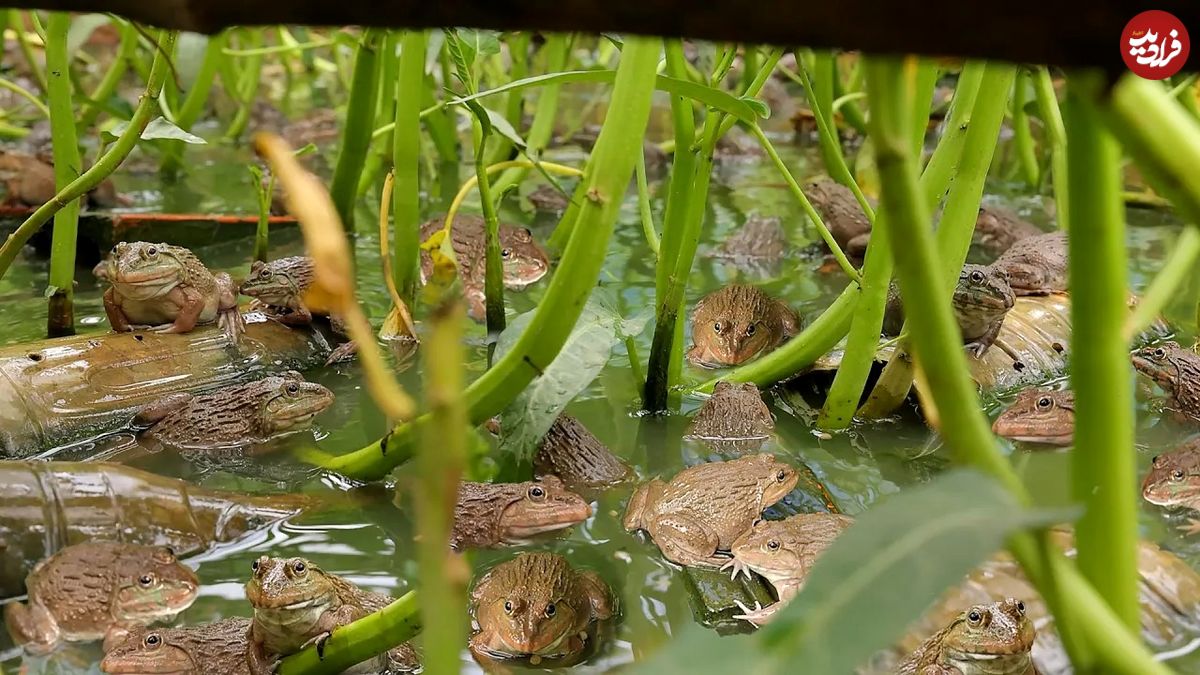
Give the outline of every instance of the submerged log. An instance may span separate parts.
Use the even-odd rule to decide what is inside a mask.
[[[66,546],[94,539],[148,545],[168,545],[181,557],[201,552],[216,544],[231,541],[315,505],[316,501],[308,496],[292,494],[254,496],[200,488],[186,482],[119,465],[100,462],[42,462],[0,461],[0,598],[22,593],[26,573],[39,561]]]
[[[234,348],[219,328],[209,325],[182,335],[147,332],[95,334],[48,340],[0,348],[0,456],[23,457],[54,447],[116,431],[128,423],[136,409],[170,393],[209,389],[291,369],[301,370],[322,364],[331,351],[329,342],[319,330],[285,326],[256,312],[246,315],[246,332],[240,347]]]

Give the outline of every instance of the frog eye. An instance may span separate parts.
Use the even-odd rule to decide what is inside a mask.
[[[285,386],[285,390],[288,395],[293,396],[297,396],[300,390],[300,384],[294,381],[289,381]]]
[[[1153,356],[1160,359],[1165,357],[1166,352],[1162,347],[1154,348]]]
[[[155,576],[152,574],[144,574],[138,578],[139,585],[145,588],[151,588],[155,583]]]
[[[1016,608],[1018,612],[1021,616],[1025,615],[1026,608],[1024,602],[1018,600],[1016,603]]]
[[[756,325],[752,323],[752,324],[748,325],[745,331],[746,336],[753,336],[756,331]]]
[[[145,250],[148,257],[154,257],[158,255],[159,251],[158,247],[153,245],[149,245]]]
[[[505,613],[511,615],[513,611],[513,605],[511,601],[506,600],[504,604],[504,609]]]
[[[969,280],[975,283],[980,283],[984,281],[984,273],[978,270],[970,272]]]
[[[143,646],[149,649],[157,649],[162,643],[162,638],[157,632],[153,632],[146,635],[143,639]]]
[[[261,559],[257,559],[252,562],[252,572],[257,573],[260,569],[261,565],[259,564]]]
[[[307,566],[304,561],[300,560],[295,560],[292,564],[291,568],[294,574],[298,576],[303,576],[307,571]]]
[[[544,609],[544,613],[545,617],[550,618],[554,617],[556,613],[556,607],[554,603],[548,603]]]
[[[1171,473],[1171,478],[1175,481],[1182,481],[1185,475],[1183,469],[1176,469]]]
[[[537,485],[531,486],[528,491],[528,495],[532,501],[540,501],[544,499],[546,495],[544,488]]]
[[[1036,407],[1040,410],[1048,410],[1053,407],[1053,400],[1047,396],[1043,396],[1038,399],[1036,403]]]
[[[1159,468],[1160,466],[1160,462],[1161,456],[1156,456],[1152,457],[1152,464],[1155,468]]]
[[[776,477],[777,481],[782,483],[788,478],[788,473],[785,469],[781,469],[777,472]]]
[[[169,547],[162,547],[154,552],[153,557],[157,562],[164,564],[169,564],[174,562],[176,558],[173,550]]]
[[[967,615],[968,622],[973,627],[978,628],[986,625],[987,613],[985,610],[981,610],[977,608],[972,608]]]
[[[262,280],[268,280],[272,277],[273,273],[270,268],[263,267],[259,272],[258,277]]]
[[[506,259],[510,257],[512,252],[511,248],[506,248],[501,250],[501,257]]]
[[[772,539],[768,541],[766,545],[767,549],[771,551],[775,551],[779,550],[780,546],[780,541]]]
[[[720,334],[723,328],[722,323],[718,321],[713,323],[713,329],[715,333]]]

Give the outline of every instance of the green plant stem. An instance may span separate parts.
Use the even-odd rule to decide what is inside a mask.
[[[556,84],[545,86],[538,95],[537,104],[529,131],[526,137],[526,155],[537,159],[549,143],[553,134],[561,86]],[[542,48],[546,55],[546,73],[560,72],[565,68],[571,36],[560,34],[551,34]],[[497,194],[503,194],[510,186],[519,184],[527,176],[529,169],[518,168],[505,171],[492,185]]]
[[[914,155],[919,161],[923,154],[929,121],[932,109],[932,102],[939,74],[939,70],[931,59],[919,58],[916,62],[917,73],[915,83],[914,93],[911,101],[913,108],[911,113],[913,149]]]
[[[350,624],[334,629],[329,638],[320,645],[312,644],[302,650],[283,659],[275,670],[278,675],[334,675],[404,642],[421,633],[420,603],[416,592],[410,591],[384,608]]]
[[[86,102],[84,110],[77,124],[77,131],[82,132],[91,129],[99,115],[115,91],[136,53],[140,36],[132,22],[121,21],[120,45],[109,68]]]
[[[815,116],[824,117],[823,123],[826,127],[835,131],[834,138],[838,138],[833,113],[834,83],[838,76],[837,63],[830,50],[807,51],[796,62],[802,69],[810,74],[812,89],[805,89],[809,97],[809,103]],[[835,155],[840,153],[840,148],[836,150],[822,140],[821,149],[825,166],[830,166],[836,163]],[[830,176],[833,178],[840,181],[838,176]]]
[[[660,241],[655,226],[652,213],[644,154],[644,148],[639,148],[639,159],[635,167],[638,195],[638,207],[644,235],[648,246],[657,260],[660,255]]]
[[[1137,335],[1151,326],[1183,285],[1194,274],[1200,259],[1200,228],[1188,227],[1182,230],[1174,243],[1166,262],[1143,294],[1134,311],[1125,322],[1122,337],[1128,343]]]
[[[0,248],[0,279],[6,274],[21,249],[41,226],[60,210],[92,189],[116,170],[136,145],[142,132],[157,110],[157,99],[169,69],[164,54],[173,54],[177,33],[170,31],[162,31],[158,39],[159,47],[155,55],[145,90],[126,129],[101,159],[80,176],[58,192],[53,199],[40,207],[24,221],[20,227],[11,234]]]
[[[10,11],[10,24],[16,34],[19,46],[29,68],[31,77],[41,91],[47,92],[47,79],[42,66],[38,61],[28,37],[25,25],[18,10],[14,9]],[[36,22],[36,13],[30,11],[29,16]]]
[[[529,72],[529,60],[530,32],[520,31],[509,35],[507,42],[510,60],[510,65],[507,75],[510,81],[525,78]],[[514,129],[520,129],[524,107],[524,96],[523,91],[517,90],[508,93],[505,102],[504,117]],[[509,158],[512,154],[513,144],[502,136],[498,136],[493,143],[486,158],[486,164],[490,165]]]
[[[254,98],[260,84],[263,56],[253,55],[246,58],[246,63],[240,72],[236,69],[234,59],[220,59],[222,81],[227,91],[231,91],[239,106],[225,133],[226,140],[234,140],[240,137],[248,124],[253,105]],[[243,29],[239,31],[249,44],[257,45],[263,42],[263,31],[256,29]]]
[[[38,96],[12,81],[5,78],[0,78],[0,88],[8,89],[25,99],[47,118],[50,118],[50,110],[46,104],[42,102]]]
[[[424,88],[425,70],[425,56],[428,40],[427,33],[422,30],[408,30],[402,37],[396,92],[395,129],[393,139],[393,170],[398,188],[393,193],[393,221],[394,235],[393,272],[395,286],[406,303],[413,304],[419,280],[420,168],[421,155],[420,114],[421,98],[413,94]]]
[[[1036,190],[1040,184],[1039,166],[1035,150],[1031,127],[1031,121],[1025,110],[1028,92],[1031,85],[1031,77],[1028,69],[1022,68],[1019,73],[1014,84],[1012,100],[1012,121],[1014,133],[1014,147],[1020,172],[1023,180],[1029,188]]]
[[[660,45],[659,41],[631,36],[625,43],[611,100],[613,109],[605,121],[581,181],[581,203],[574,212],[579,220],[565,249],[558,268],[530,322],[511,349],[465,391],[471,423],[482,423],[514,399],[559,354],[599,276],[608,244],[627,187],[634,172],[634,163],[648,122]],[[381,440],[349,455],[322,459],[321,463],[331,470],[362,479],[376,479],[411,456],[411,435],[432,422],[426,414],[407,424],[400,425]]]
[[[1134,434],[1132,372],[1122,328],[1127,318],[1127,260],[1118,145],[1103,127],[1100,115],[1091,101],[1103,86],[1100,73],[1080,73],[1072,79],[1067,108],[1069,203],[1074,219],[1070,232],[1070,271],[1072,336],[1071,377],[1076,396],[1075,448],[1072,453],[1072,477],[1075,499],[1086,506],[1077,527],[1078,567],[1130,629],[1139,627],[1136,548],[1138,499]]]
[[[255,166],[251,173],[258,179],[257,192],[259,210],[255,238],[253,257],[255,261],[267,262],[269,253],[269,228],[270,208],[275,186],[275,177],[272,173],[264,186],[262,179],[263,174]]]
[[[48,82],[48,91],[56,189],[60,191],[79,177],[81,169],[72,99],[72,85],[68,77],[70,57],[67,53],[67,36],[71,22],[70,15],[64,12],[54,12],[49,15],[47,27],[46,59]],[[80,200],[76,198],[55,214],[54,220],[49,277],[50,292],[47,331],[49,338],[74,334],[73,307],[73,295],[76,246]]]
[[[228,36],[228,31],[223,31],[210,37],[206,46],[205,54],[193,82],[176,113],[174,123],[183,130],[190,131],[199,120],[206,107],[218,67],[226,57],[223,52]],[[186,144],[174,143],[169,145],[166,156],[163,161],[162,170],[169,173],[178,169],[182,162]]]
[[[1059,230],[1068,230],[1070,221],[1068,193],[1067,138],[1064,123],[1048,68],[1042,66],[1037,68],[1033,82],[1040,112],[1045,128],[1046,139],[1049,146],[1051,157],[1051,170]]]
[[[358,177],[365,163],[371,139],[379,89],[379,48],[386,31],[378,28],[369,28],[363,33],[356,51],[350,92],[342,141],[335,167],[330,191],[334,204],[347,232],[354,232],[354,207],[358,193]]]
[[[486,322],[488,333],[497,336],[504,330],[506,323],[504,301],[503,268],[499,238],[499,220],[490,185],[490,179],[485,161],[487,154],[487,142],[491,134],[483,127],[484,121],[476,117],[473,127],[475,142],[475,166],[481,206],[485,222],[485,288]],[[489,348],[489,359],[495,343],[491,342]]]
[[[450,547],[450,533],[454,518],[454,505],[467,460],[468,411],[463,392],[463,311],[460,300],[455,296],[442,299],[431,320],[432,327],[422,350],[426,380],[426,401],[430,423],[422,429],[418,459],[419,482],[414,487],[417,519],[420,590],[424,599],[425,652],[423,666],[430,675],[459,673],[459,651],[466,638],[466,626],[462,612],[446,610],[466,606],[465,579],[455,579],[455,562]]]

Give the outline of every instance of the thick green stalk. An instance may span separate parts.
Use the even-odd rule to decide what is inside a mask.
[[[1037,160],[1030,119],[1025,110],[1025,106],[1028,100],[1028,90],[1031,85],[1030,71],[1022,67],[1014,84],[1012,100],[1012,121],[1014,133],[1014,148],[1022,178],[1029,188],[1036,190],[1040,184],[1039,165]]]
[[[177,33],[173,31],[161,31],[158,40],[158,44],[145,90],[126,129],[103,157],[84,173],[58,192],[53,199],[40,207],[24,221],[20,227],[11,234],[0,248],[0,279],[7,272],[21,249],[41,226],[59,211],[88,192],[115,171],[136,145],[143,131],[158,110],[157,101],[169,69],[166,56],[173,53]]]
[[[1067,137],[1057,98],[1048,69],[1042,66],[1037,69],[1034,79],[1035,92],[1045,129],[1046,138],[1051,154],[1051,171],[1059,230],[1068,230],[1070,221],[1069,215],[1067,149]]]
[[[933,96],[939,75],[939,70],[934,62],[926,57],[917,60],[917,73],[914,93],[911,101],[913,108],[911,113],[912,129],[913,151],[918,160],[922,157],[929,123]]]
[[[84,103],[85,108],[77,124],[77,131],[84,132],[91,129],[102,110],[114,93],[126,71],[129,63],[136,53],[140,36],[132,22],[121,21],[120,45],[109,68],[90,96],[90,100]]]
[[[432,75],[428,75],[422,88],[422,105],[429,114],[421,115],[442,163],[455,163],[459,162],[458,139],[452,114],[444,105],[439,108],[433,93],[437,88]]]
[[[379,89],[379,48],[386,31],[378,28],[369,28],[363,34],[357,47],[343,137],[334,171],[330,192],[339,216],[348,232],[353,232],[354,207],[357,197],[359,175],[365,163],[371,139]]]
[[[1143,294],[1134,311],[1124,323],[1123,338],[1127,343],[1141,332],[1149,328],[1180,289],[1194,274],[1200,259],[1200,228],[1190,227],[1182,230],[1174,243],[1167,261]]]
[[[431,320],[432,327],[422,350],[426,383],[426,402],[430,423],[422,429],[418,459],[419,480],[415,486],[414,499],[417,517],[420,591],[424,600],[425,652],[423,664],[428,675],[447,675],[459,672],[459,652],[466,639],[466,626],[463,613],[448,609],[465,607],[467,598],[461,575],[453,572],[463,562],[455,559],[450,547],[450,536],[459,484],[467,463],[468,410],[463,393],[463,308],[458,298],[443,298]]]
[[[644,154],[644,149],[639,149],[639,159],[635,168],[638,193],[638,200],[639,214],[642,225],[644,237],[656,260],[660,257],[660,242],[654,222],[651,208],[648,182]]]
[[[507,40],[510,62],[510,66],[507,74],[509,82],[525,78],[529,73],[529,51],[531,32],[521,31],[510,34]],[[524,106],[524,91],[515,90],[507,93],[505,102],[504,117],[514,129],[521,129]],[[498,136],[493,142],[486,159],[486,164],[490,165],[509,158],[513,150],[513,144],[502,136]],[[499,86],[502,82],[492,82],[492,86]]]
[[[811,73],[814,87],[809,92],[809,103],[814,114],[824,117],[825,126],[836,131],[836,127],[833,114],[834,81],[839,77],[836,60],[830,50],[819,50],[809,53],[803,61],[798,60],[798,65],[803,64],[804,69]],[[837,161],[832,155],[837,153],[834,149],[822,141],[821,150],[825,165],[830,167]],[[838,176],[830,176],[837,180]]]
[[[350,624],[333,630],[329,638],[320,644],[311,644],[299,652],[283,659],[275,670],[278,675],[334,675],[406,641],[421,633],[420,606],[417,593],[410,591],[384,608]]]
[[[175,116],[174,123],[183,130],[188,131],[198,122],[207,105],[209,95],[213,87],[214,79],[221,61],[227,58],[223,51],[227,41],[228,31],[223,31],[210,37],[206,46],[205,54],[195,78]],[[163,171],[169,173],[179,169],[186,147],[185,143],[171,143],[161,166]]]
[[[393,169],[397,188],[393,193],[393,221],[394,235],[393,272],[395,286],[403,299],[411,305],[414,299],[419,280],[420,166],[421,157],[420,114],[421,99],[416,93],[424,89],[425,73],[425,55],[428,38],[424,30],[409,30],[401,37],[401,50],[396,88],[396,115],[393,142]]]
[[[263,33],[261,29],[242,29],[240,32],[245,41],[242,45],[248,45],[253,53],[245,59],[244,67],[239,71],[233,58],[224,58],[219,60],[223,84],[227,91],[231,91],[239,106],[225,133],[226,140],[235,140],[241,136],[248,124],[254,101],[261,79],[261,72],[264,58],[262,54],[254,49],[263,43]]]
[[[68,76],[70,56],[67,52],[67,36],[70,24],[70,15],[64,12],[50,13],[47,26],[46,59],[48,83],[48,91],[56,189],[61,190],[79,177],[81,167],[72,100],[72,86]],[[55,214],[54,219],[49,277],[50,288],[47,333],[50,338],[74,334],[73,309],[73,295],[76,246],[80,200],[76,198]]]
[[[473,126],[475,145],[475,165],[478,191],[485,224],[485,294],[487,331],[491,335],[497,336],[504,330],[506,323],[504,301],[503,270],[499,237],[499,220],[485,161],[487,154],[486,150],[488,140],[491,135],[483,126],[483,120],[475,119]],[[489,361],[495,343],[491,341],[489,348]]]
[[[1122,329],[1127,317],[1127,259],[1123,202],[1121,197],[1120,150],[1105,128],[1093,101],[1104,85],[1101,73],[1078,73],[1071,81],[1067,110],[1069,201],[1074,220],[1070,232],[1070,285],[1072,292],[1071,381],[1076,394],[1075,448],[1072,452],[1073,496],[1086,507],[1077,527],[1078,564],[1085,577],[1099,590],[1117,615],[1133,630],[1139,626],[1136,544],[1138,499],[1134,432],[1132,370]]]
[[[551,84],[542,88],[538,96],[537,105],[526,140],[526,154],[537,159],[549,143],[553,134],[561,85]],[[566,66],[570,36],[565,34],[550,34],[542,48],[546,55],[546,73],[561,72]],[[515,168],[504,172],[492,185],[496,193],[501,195],[509,186],[519,184],[530,171],[524,168]]]
[[[581,181],[582,203],[575,212],[579,220],[565,249],[556,272],[530,322],[510,351],[469,387],[466,393],[471,423],[482,423],[514,399],[558,354],[569,335],[599,277],[608,243],[626,190],[634,171],[634,163],[648,122],[660,41],[631,36],[625,43],[611,99],[612,112],[607,116]],[[353,477],[376,480],[411,456],[411,435],[432,422],[426,414],[398,427],[380,441],[348,455],[323,459],[325,467]]]

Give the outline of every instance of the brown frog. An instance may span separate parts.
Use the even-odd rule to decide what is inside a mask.
[[[1166,342],[1161,344],[1140,349],[1133,354],[1132,361],[1138,371],[1150,377],[1169,394],[1168,406],[1175,418],[1181,421],[1194,423],[1200,422],[1200,355],[1184,348],[1174,342]]]
[[[553,476],[546,476],[540,480],[520,483],[480,483],[465,481],[460,483],[451,538],[451,546],[456,549],[488,547],[524,543],[534,536],[563,529],[584,521],[592,515],[591,507],[581,496],[566,489],[561,480]]]
[[[772,350],[800,332],[800,320],[797,314],[783,303],[756,287],[736,284],[727,286],[704,297],[696,305],[692,314],[692,344],[687,353],[688,360],[702,367],[716,367],[739,365]]]
[[[570,204],[570,197],[549,184],[541,184],[526,197],[537,211],[552,213],[563,213]]]
[[[1069,390],[1028,389],[1021,392],[1011,406],[998,416],[992,427],[994,434],[1016,441],[1069,447],[1073,442],[1074,420],[1074,394]]]
[[[712,253],[712,257],[729,261],[739,266],[753,268],[757,271],[767,273],[777,266],[784,254],[787,244],[781,221],[778,217],[764,217],[752,214],[734,234],[728,238]]]
[[[1068,250],[1067,235],[1064,231],[1034,235],[1018,240],[991,265],[1005,272],[1014,294],[1018,296],[1036,296],[1066,292],[1068,285]]]
[[[545,435],[533,460],[534,475],[544,480],[548,477],[555,476],[573,488],[591,489],[604,488],[633,478],[633,472],[627,464],[617,457],[578,420],[564,413],[559,415]]]
[[[730,550],[734,558],[724,566],[732,568],[732,579],[742,572],[749,578],[751,572],[761,575],[772,585],[779,601],[766,607],[757,606],[753,609],[743,606],[743,614],[734,616],[762,626],[799,593],[816,560],[853,521],[851,517],[838,514],[820,513],[795,514],[781,521],[760,520],[755,522],[750,530],[737,539]]]
[[[334,403],[334,394],[322,385],[306,381],[298,372],[291,371],[279,376],[271,376],[200,395],[177,393],[166,397],[142,409],[134,418],[135,425],[147,427],[142,435],[168,446],[183,449],[206,449],[263,444],[276,437],[308,428],[314,418]]]
[[[1020,240],[1043,234],[1043,231],[1008,209],[993,205],[980,206],[973,235],[973,241],[992,256],[999,256]]]
[[[481,216],[461,215],[456,217],[452,227],[452,243],[468,305],[469,314],[477,320],[482,320],[485,314],[485,221]],[[544,251],[537,243],[528,229],[501,223],[499,230],[504,286],[518,291],[542,279],[549,270],[549,261]],[[444,226],[444,219],[440,217],[422,224],[420,232],[423,242]],[[421,251],[421,272],[423,281],[428,279],[433,269],[432,257],[425,251]]]
[[[267,262],[255,261],[252,265],[250,274],[241,285],[240,293],[256,299],[256,309],[261,309],[270,317],[286,325],[311,325],[314,316],[323,316],[328,320],[334,332],[344,337],[346,332],[343,322],[333,309],[337,305],[333,295],[317,278],[313,261],[309,256],[291,256]],[[358,351],[354,341],[347,341],[335,348],[325,362],[329,365],[349,359]]]
[[[719,567],[728,562],[728,557],[717,553],[728,551],[736,539],[749,530],[765,509],[784,498],[798,483],[798,474],[794,468],[770,455],[765,453],[749,455],[732,461],[706,463],[684,469],[668,482],[654,479],[640,486],[630,499],[622,522],[626,530],[646,530],[667,559],[682,566]]]
[[[1003,271],[990,266],[966,264],[961,271],[952,297],[952,306],[968,353],[975,358],[980,358],[995,342],[1007,313],[1015,305],[1015,296]],[[904,316],[901,295],[897,286],[894,282],[889,291],[883,326],[883,334],[891,336],[898,335],[903,325]]]
[[[774,430],[774,418],[761,396],[757,386],[750,382],[736,383],[723,380],[716,383],[711,397],[698,409],[686,432],[687,436],[703,439],[719,451],[744,452],[758,449]]]
[[[246,654],[251,620],[238,617],[203,625],[174,628],[149,628],[133,631],[123,641],[106,649],[100,670],[111,675],[250,675]]]
[[[1036,634],[1033,624],[1026,616],[1025,604],[1021,601],[1010,598],[1001,602],[973,606],[964,611],[946,627],[926,640],[899,668],[898,675],[974,675],[984,673],[991,675],[1036,675],[1031,653]]]
[[[4,621],[14,641],[34,653],[46,653],[60,641],[85,641],[101,639],[110,633],[169,619],[192,604],[198,594],[199,582],[194,572],[180,563],[169,548],[99,541],[93,541],[66,547],[35,566],[26,579],[29,597],[25,603],[8,604],[4,609]]]
[[[390,597],[364,590],[338,576],[325,571],[303,558],[282,559],[262,556],[252,564],[253,575],[245,588],[247,598],[254,607],[254,614],[248,637],[247,662],[252,675],[270,675],[281,657],[297,652],[311,643],[321,644],[336,629],[381,609],[393,601]],[[371,658],[343,672],[348,673],[410,672],[420,668],[419,655],[410,644],[404,643],[386,653]]]
[[[478,627],[469,640],[471,651],[480,659],[530,657],[530,663],[535,665],[545,658],[564,658],[579,654],[586,645],[588,627],[595,621],[609,619],[614,613],[612,597],[608,585],[595,572],[574,570],[563,556],[547,552],[529,552],[497,565],[480,578],[471,592],[472,611]]]
[[[1150,470],[1143,481],[1142,494],[1145,500],[1154,505],[1173,508],[1180,507],[1192,510],[1200,510],[1200,436],[1188,441],[1171,451],[1154,457]],[[1188,534],[1200,533],[1200,519],[1189,518],[1188,523],[1180,528]]]
[[[212,274],[190,250],[163,243],[123,242],[113,248],[105,272],[105,278],[112,285],[104,295],[105,310],[113,329],[119,332],[130,331],[139,326],[149,326],[158,331],[168,333],[186,333],[199,324],[218,321],[230,339],[237,342],[243,330],[243,321],[237,305],[237,288],[226,273]]]
[[[806,183],[803,191],[819,214],[837,244],[856,267],[862,265],[870,238],[871,224],[853,192],[845,186],[829,178],[821,178]]]

